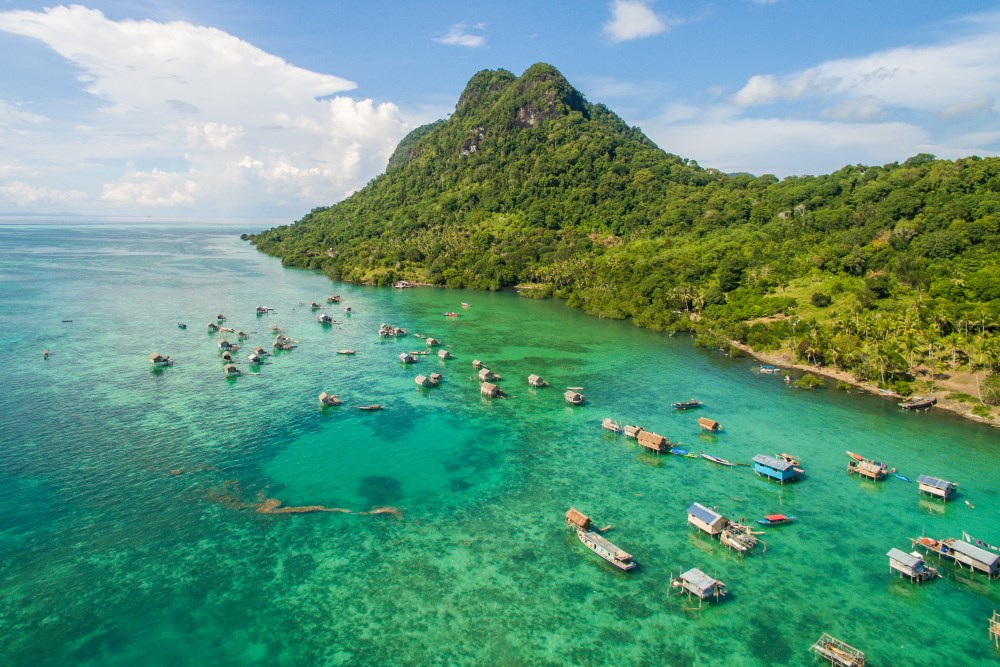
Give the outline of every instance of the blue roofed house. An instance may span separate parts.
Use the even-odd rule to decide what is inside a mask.
[[[792,463],[781,459],[771,457],[763,454],[759,454],[753,458],[755,472],[759,474],[776,480],[782,483],[795,480],[801,476],[801,471],[795,467]]]

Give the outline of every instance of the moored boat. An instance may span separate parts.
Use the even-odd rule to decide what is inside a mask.
[[[347,349],[337,350],[337,354],[342,355],[354,355],[356,351]]]
[[[858,462],[865,460],[863,456],[849,451],[844,452],[851,458]]]
[[[757,523],[763,525],[778,525],[791,522],[797,519],[796,517],[782,514],[770,514],[756,520]]]
[[[693,398],[688,401],[678,402],[672,403],[672,407],[677,410],[685,410],[704,406],[703,402],[697,400]]]
[[[383,406],[380,404],[370,404],[372,405],[358,406],[357,409],[364,411],[378,411],[383,409]]]
[[[732,462],[729,461],[723,458],[708,454],[701,453],[702,458],[706,458],[705,459],[723,466],[733,466]]]
[[[914,410],[927,409],[936,404],[937,400],[936,397],[918,397],[899,403],[899,407],[905,410]]]
[[[781,372],[781,369],[772,365],[768,365],[764,364],[759,366],[758,372],[762,374],[777,374]]]
[[[446,312],[445,315],[447,317],[459,317],[460,315],[459,313],[455,312]]]
[[[606,539],[594,531],[586,531],[581,529],[577,529],[577,534],[580,541],[592,551],[603,559],[620,569],[626,571],[634,569],[637,565],[634,561],[632,555],[628,554]]]
[[[182,322],[178,322],[177,325],[178,328],[182,329],[186,329],[187,327],[187,325],[186,324]]]
[[[692,453],[687,450],[680,448],[674,447],[669,450],[671,454],[673,454],[684,457],[689,458],[697,458],[697,455]]]

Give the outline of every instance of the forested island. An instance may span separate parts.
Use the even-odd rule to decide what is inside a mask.
[[[552,66],[537,63],[518,77],[505,70],[484,70],[472,76],[450,117],[414,130],[399,144],[384,173],[342,203],[312,210],[296,223],[248,236],[258,249],[290,265],[320,270],[336,280],[388,286],[401,279],[433,285],[495,290],[516,287],[523,296],[559,298],[600,318],[629,318],[638,326],[665,331],[692,331],[701,345],[727,347],[731,342],[790,363],[849,373],[853,379],[903,395],[936,392],[984,420],[994,420],[1000,400],[1000,158],[972,157],[951,161],[925,154],[882,166],[850,165],[828,175],[777,178],[772,175],[726,174],[664,151],[602,104],[591,104]]]

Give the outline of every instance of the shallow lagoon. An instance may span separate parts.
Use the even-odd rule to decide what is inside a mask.
[[[889,575],[885,551],[910,548],[908,537],[972,535],[1000,543],[999,431],[940,413],[906,414],[886,399],[825,389],[805,392],[753,372],[753,362],[694,348],[688,336],[672,337],[586,316],[557,301],[526,301],[511,294],[365,288],[339,284],[260,255],[230,228],[147,226],[0,226],[0,331],[8,344],[2,377],[0,471],[0,655],[7,664],[571,664],[813,665],[808,646],[826,631],[866,651],[872,665],[996,664],[986,620],[1000,604],[1000,584],[943,567],[944,579],[917,587]],[[642,425],[692,449],[747,463],[757,453],[793,452],[802,456],[807,480],[782,487],[759,479],[746,467],[727,469],[699,460],[643,454],[632,441],[601,431],[604,416]],[[796,524],[766,529],[767,550],[742,559],[687,527],[685,509],[693,500],[748,519],[779,510],[800,517]],[[209,321],[222,311],[228,326],[253,332],[239,356],[258,343],[270,347],[272,322],[285,327],[299,347],[273,356],[256,374],[225,380]],[[946,504],[918,498],[914,483],[861,481],[846,474],[845,448],[887,461],[911,478],[927,473],[960,482],[960,499]],[[641,564],[632,574],[620,573],[584,549],[562,519],[571,504],[589,515]],[[670,575],[697,566],[729,584],[727,601],[697,612],[667,589]],[[380,340],[375,331],[383,321],[442,339],[456,359],[422,356],[414,367],[399,364],[398,352],[424,348],[417,337]],[[488,401],[479,394],[471,359],[485,360],[514,399]],[[323,505],[353,513],[259,515],[253,505],[266,496],[290,506]],[[339,292],[354,311],[327,310],[345,324],[322,327],[307,304]],[[588,405],[569,408],[560,395],[567,386],[583,386]],[[346,406],[320,411],[315,397],[321,390],[339,394]],[[701,410],[675,414],[668,403],[694,396],[706,403]],[[724,433],[705,436],[696,425],[700,414],[722,422]],[[175,367],[152,371],[146,358],[154,351],[173,356]],[[421,390],[412,378],[435,371],[445,375],[441,386]],[[383,505],[398,508],[403,516],[357,514]],[[350,406],[378,402],[388,407],[381,413],[361,413]],[[553,386],[529,389],[529,373],[542,374]],[[473,304],[458,318],[444,318],[463,301]],[[276,308],[270,316],[253,316],[259,303]]]

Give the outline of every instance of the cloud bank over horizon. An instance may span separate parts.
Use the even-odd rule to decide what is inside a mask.
[[[341,77],[304,70],[220,30],[180,22],[112,21],[99,11],[74,5],[35,11],[0,12],[0,30],[39,40],[73,65],[80,86],[93,102],[82,118],[54,119],[0,100],[0,121],[6,128],[8,148],[0,163],[0,199],[18,205],[63,210],[66,204],[83,205],[92,212],[153,208],[227,213],[256,212],[259,205],[299,209],[302,201],[327,202],[338,200],[362,186],[381,168],[408,126],[397,105],[343,96],[357,85]]]

